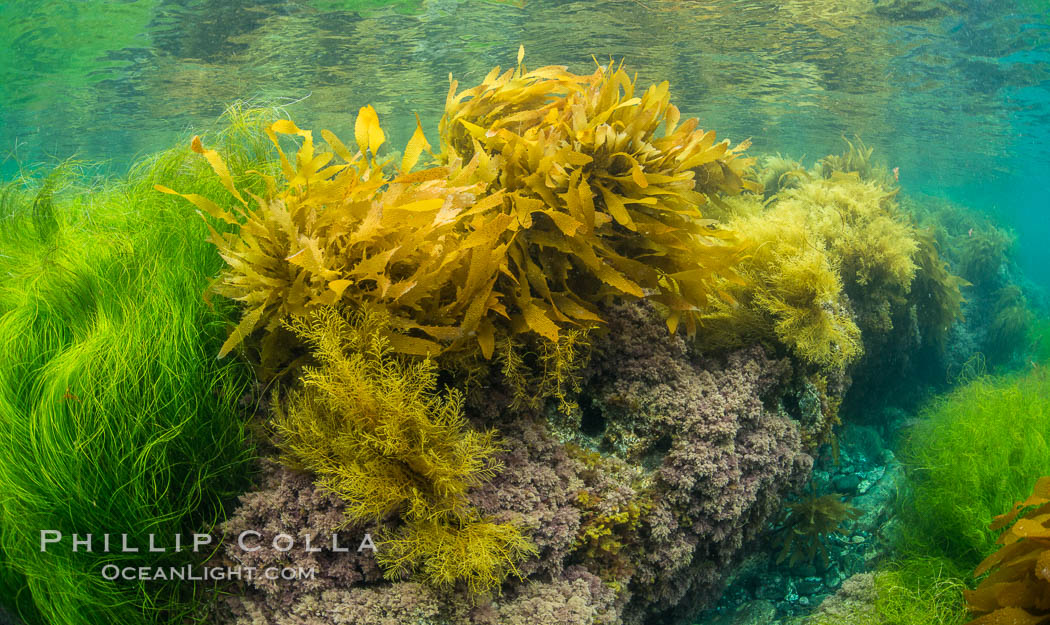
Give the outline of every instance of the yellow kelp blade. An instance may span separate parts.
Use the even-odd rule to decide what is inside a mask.
[[[208,150],[204,149],[199,136],[194,136],[191,142],[191,149],[195,152],[204,156],[218,177],[223,186],[236,198],[243,204],[246,205],[245,201],[233,184],[232,177],[225,163],[219,154],[214,150]]]
[[[244,314],[240,321],[233,331],[221,347],[218,356],[219,360],[223,358],[227,355],[251,333],[257,327],[265,308],[264,304]]]
[[[236,219],[227,211],[219,206],[211,200],[197,194],[186,194],[180,193],[160,184],[155,184],[154,189],[161,192],[180,196],[188,200],[200,209],[209,215],[226,223],[233,225],[238,223]]]
[[[380,126],[377,114],[374,108],[370,105],[360,108],[355,125],[355,136],[358,146],[363,154],[366,150],[371,151],[373,158],[377,155],[379,148],[385,140],[385,135]]]
[[[404,155],[402,159],[401,167],[402,173],[408,173],[416,164],[423,150],[427,150],[431,147],[424,135],[418,113],[416,116],[417,123],[417,127],[412,137],[406,146]]]
[[[296,170],[291,164],[281,147],[277,134],[279,132],[283,134],[298,134],[299,130],[297,126],[289,120],[278,120],[266,128],[265,132],[277,150],[279,155],[283,174],[287,180],[292,180],[295,176]]]

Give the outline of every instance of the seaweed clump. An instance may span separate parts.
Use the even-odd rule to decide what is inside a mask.
[[[761,159],[758,179],[763,188],[764,198],[768,200],[782,190],[795,187],[802,181],[809,179],[809,175],[800,162],[779,154],[766,156]]]
[[[786,206],[775,205],[767,210],[740,211],[739,216],[730,217],[730,227],[742,233],[752,252],[739,266],[747,284],[725,284],[734,301],[716,302],[711,313],[706,316],[699,334],[699,342],[706,351],[718,351],[759,341],[783,345],[802,360],[822,368],[839,371],[859,356],[862,350],[861,334],[845,301],[839,267],[828,249],[828,241],[811,228],[811,205],[796,204]]]
[[[961,307],[965,315],[946,341],[938,342],[945,348],[942,355],[949,369],[957,370],[977,352],[982,353],[991,367],[1016,366],[1028,361],[1032,345],[1030,336],[1040,299],[1019,277],[1019,270],[1013,260],[1012,247],[1015,241],[1014,234],[999,227],[986,216],[976,211],[935,198],[924,198],[919,201],[911,201],[909,207],[930,233],[929,238],[936,241],[938,252],[963,281],[960,286],[969,288]],[[921,305],[924,298],[916,298]],[[935,290],[931,295],[939,296]]]
[[[1050,456],[1050,415],[1046,410],[1050,397],[1050,379],[1037,367],[1023,374],[1000,377],[980,376],[930,403],[919,415],[918,423],[909,430],[899,454],[909,471],[909,487],[900,506],[900,514],[904,529],[901,538],[901,552],[927,554],[949,561],[961,577],[993,550],[997,536],[986,528],[988,520],[1031,492],[1032,477],[1046,472],[1046,458]],[[1019,433],[1011,436],[988,436],[989,432]],[[959,492],[970,493],[964,500],[959,498]]]
[[[457,218],[466,207],[484,210],[472,203],[479,189],[450,186],[442,171],[427,170],[412,177],[388,174],[377,153],[386,139],[373,109],[365,107],[359,112],[355,126],[359,149],[354,155],[332,133],[322,133],[332,151],[316,150],[312,133],[282,119],[265,130],[278,151],[286,185],[279,190],[276,177],[266,176],[266,197],[239,192],[221,156],[194,138],[192,149],[205,157],[228,192],[234,197],[236,210],[224,210],[202,195],[183,195],[217,221],[232,226],[233,233],[212,232],[211,240],[228,266],[213,286],[214,292],[239,302],[246,310],[218,355],[224,356],[258,328],[266,329],[269,337],[277,335],[284,320],[348,300],[387,309],[394,326],[407,331],[425,323],[431,336],[450,338],[459,333],[448,326],[460,307],[441,308],[449,302],[455,271],[468,268],[472,249],[450,245]],[[400,353],[424,354],[438,349],[432,342],[389,333],[393,348]],[[406,173],[413,168],[426,144],[418,125],[398,168]],[[294,135],[300,139],[294,167],[281,149],[279,135]],[[468,275],[459,275],[466,302],[472,301]],[[483,234],[470,243],[485,244]],[[175,193],[164,186],[158,190]]]
[[[1041,477],[1035,484],[1031,496],[1015,504],[1010,511],[996,517],[990,527],[994,531],[1010,526],[997,541],[1002,547],[983,561],[974,572],[975,577],[993,571],[972,591],[963,591],[972,613],[979,615],[968,625],[992,625],[997,623],[1040,624],[1050,619],[1050,477]]]
[[[799,360],[827,371],[840,372],[859,358],[870,339],[886,334],[893,328],[893,310],[905,304],[917,269],[914,258],[920,248],[914,228],[898,209],[892,193],[877,183],[861,181],[856,175],[837,174],[830,179],[812,179],[780,192],[770,204],[760,207],[757,199],[745,198],[730,202],[727,227],[740,233],[752,252],[739,266],[744,282],[724,285],[734,302],[716,301],[700,332],[700,342],[708,351],[760,341],[786,346]]]
[[[759,186],[748,178],[753,161],[741,154],[747,143],[732,147],[690,119],[681,122],[666,82],[636,94],[634,83],[620,67],[598,67],[592,75],[575,75],[558,66],[527,71],[519,56],[517,68],[501,74],[497,67],[479,86],[459,93],[453,81],[440,127],[441,151],[433,155],[419,123],[399,162],[380,155],[386,137],[371,106],[360,109],[355,125],[356,153],[326,130],[323,145],[288,119],[273,123],[265,131],[279,156],[281,176],[260,176],[264,191],[248,193],[232,177],[221,155],[194,138],[191,149],[204,157],[233,201],[232,211],[201,195],[183,194],[215,226],[211,240],[227,264],[212,291],[243,304],[243,316],[219,352],[222,357],[249,340],[261,339],[261,361],[287,347],[284,336],[306,345],[320,365],[303,367],[302,386],[276,407],[275,432],[288,460],[318,476],[322,485],[345,501],[348,522],[363,523],[394,519],[396,529],[383,535],[377,560],[392,580],[411,575],[438,588],[464,584],[474,594],[498,587],[533,550],[517,523],[492,521],[467,502],[467,492],[492,477],[498,468],[496,434],[467,429],[458,391],[437,398],[436,367],[481,378],[498,366],[513,394],[512,408],[539,406],[522,398],[551,396],[570,409],[564,388],[579,388],[588,330],[605,323],[603,309],[612,300],[647,300],[659,313],[666,331],[696,332],[701,314],[716,299],[732,299],[721,284],[744,280],[733,269],[745,252],[737,235],[703,218],[697,206]],[[642,505],[609,511],[604,500],[594,508],[594,533],[631,534],[642,525]],[[598,549],[610,553],[610,570],[627,575],[608,539]],[[283,148],[289,138],[298,143],[294,159]],[[433,159],[426,168],[416,168],[428,151]]]
[[[144,625],[182,623],[203,600],[204,584],[157,579],[114,580],[99,574],[100,567],[185,567],[201,562],[188,550],[146,550],[147,541],[200,531],[228,514],[227,502],[244,488],[254,455],[239,403],[251,376],[242,363],[214,359],[235,309],[228,302],[209,307],[199,295],[222,264],[207,243],[205,225],[175,202],[152,191],[154,184],[184,181],[190,191],[211,194],[218,189],[203,164],[183,150],[171,150],[137,164],[127,176],[88,184],[85,170],[63,165],[38,186],[26,179],[0,189],[0,342],[4,352],[0,372],[0,486],[0,615],[5,608],[28,624],[135,623]],[[234,176],[243,168],[267,169],[255,128],[265,113],[233,110],[223,119],[228,125],[214,140],[238,156]],[[120,532],[137,551],[102,550],[100,531]],[[39,534],[44,528],[61,532],[65,540],[41,551]],[[70,536],[94,533],[95,549],[70,547]]]
[[[829,250],[839,265],[845,291],[852,302],[858,325],[866,335],[886,333],[893,327],[892,308],[905,302],[917,270],[914,257],[918,249],[914,227],[894,202],[896,193],[877,183],[861,181],[851,176],[842,176],[825,181],[818,181],[789,192],[783,202],[785,210],[796,209],[807,213],[815,231],[827,242]]]
[[[828,554],[823,542],[830,534],[847,532],[841,526],[846,520],[859,518],[861,514],[860,510],[842,501],[843,495],[836,492],[818,497],[815,492],[809,496],[798,501],[787,504],[785,517],[777,541],[781,547],[776,561],[778,565],[788,559],[790,567],[800,563],[812,563],[819,555],[825,567],[828,563]]]
[[[213,234],[212,240],[229,265],[215,284],[215,292],[243,303],[246,312],[220,353],[227,354],[257,328],[275,333],[284,319],[324,306],[385,307],[400,335],[388,334],[394,351],[423,356],[475,348],[488,360],[502,337],[539,337],[555,343],[565,330],[602,324],[597,304],[612,296],[650,300],[659,306],[672,332],[681,323],[691,332],[710,299],[725,296],[715,283],[718,276],[730,277],[743,249],[732,233],[703,218],[697,207],[720,193],[731,194],[759,186],[746,178],[753,161],[740,155],[747,143],[732,148],[690,119],[680,123],[680,111],[670,103],[666,81],[635,96],[634,85],[621,68],[598,68],[591,76],[578,76],[556,66],[527,71],[520,61],[517,68],[500,75],[497,67],[479,86],[457,94],[453,81],[441,126],[439,165],[413,172],[428,144],[418,125],[399,165],[376,156],[386,137],[371,106],[361,109],[354,129],[359,150],[352,154],[332,133],[322,132],[330,150],[316,150],[311,133],[283,119],[266,130],[279,150],[279,133],[301,138],[294,164],[281,152],[284,185],[269,177],[265,197],[243,194],[235,187],[220,156],[194,140],[193,149],[205,156],[239,206],[232,213],[197,195],[184,196],[213,218],[234,226],[232,235]]]
[[[1026,340],[1033,324],[1033,314],[1028,305],[1027,299],[1020,287],[1014,284],[1009,284],[992,293],[994,300],[994,314],[985,343],[985,352],[994,362],[1007,362],[1013,354],[1026,346]]]
[[[557,322],[567,317],[600,322],[593,305],[609,293],[648,299],[659,306],[672,333],[682,321],[691,334],[696,328],[697,314],[717,292],[714,283],[718,276],[729,276],[742,251],[729,232],[702,218],[697,207],[721,193],[733,195],[745,189],[759,191],[759,185],[745,177],[755,161],[739,156],[747,142],[730,149],[728,141],[716,142],[714,131],[701,131],[694,117],[680,124],[680,111],[670,102],[668,82],[651,86],[637,98],[634,85],[622,68],[598,68],[592,76],[577,76],[555,67],[526,73],[522,67],[500,75],[496,69],[479,85],[456,95],[453,82],[441,127],[444,160],[495,163],[490,175],[505,195],[504,209],[521,217],[522,230],[510,239],[510,258],[523,258],[511,299],[524,309],[533,292],[541,296],[542,314]],[[485,177],[484,164],[474,174]]]
[[[959,262],[961,274],[978,287],[985,287],[995,284],[1000,278],[1001,270],[1006,261],[1007,254],[1013,244],[1013,238],[1006,232],[987,223],[984,227],[971,228],[964,239],[959,240]]]
[[[964,300],[962,289],[973,285],[965,279],[952,273],[947,262],[939,253],[935,234],[932,227],[916,231],[918,246],[915,261],[918,269],[912,288],[917,309],[919,328],[925,338],[943,349],[951,327],[958,321],[963,319],[962,307]]]
[[[515,563],[534,551],[517,525],[484,520],[466,498],[469,489],[492,477],[499,467],[493,458],[500,450],[493,431],[469,430],[463,417],[461,396],[453,389],[444,398],[436,393],[436,367],[430,359],[407,360],[396,357],[383,331],[385,320],[376,313],[363,313],[348,320],[330,307],[289,323],[289,328],[310,345],[321,366],[303,368],[303,388],[275,406],[274,428],[290,462],[317,475],[321,486],[342,498],[348,523],[378,522],[395,513],[404,521],[398,529],[383,538],[375,557],[390,579],[399,579],[413,573],[436,586],[450,586],[463,579],[474,593],[498,586],[509,573],[519,575]]]
[[[856,174],[861,180],[878,183],[884,186],[890,186],[896,181],[885,166],[873,159],[874,148],[865,146],[859,136],[855,136],[853,141],[842,137],[848,147],[848,151],[835,155],[828,155],[819,160],[820,175],[824,178],[830,178],[842,174]]]

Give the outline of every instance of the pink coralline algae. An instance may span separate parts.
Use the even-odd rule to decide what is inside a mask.
[[[400,582],[383,586],[336,589],[299,595],[296,602],[287,606],[273,595],[258,597],[247,596],[231,599],[232,607],[221,622],[248,625],[441,625],[453,623],[474,623],[481,625],[580,625],[618,622],[615,609],[609,607],[614,591],[586,571],[569,569],[565,577],[553,582],[529,581],[495,601],[472,601],[463,596],[445,594],[423,585],[411,582]]]
[[[507,412],[499,394],[472,406],[471,420],[479,427],[497,427],[504,446],[502,471],[472,492],[471,501],[485,517],[523,523],[539,554],[521,565],[522,579],[510,578],[496,596],[472,597],[463,589],[441,591],[411,581],[385,581],[369,554],[262,550],[247,555],[228,544],[227,555],[252,566],[315,566],[318,579],[245,583],[240,596],[230,597],[212,622],[242,625],[377,625],[408,623],[420,625],[637,625],[658,618],[663,622],[684,622],[719,596],[724,577],[779,509],[781,496],[807,479],[813,460],[804,452],[798,425],[780,406],[791,372],[788,362],[769,359],[758,347],[732,353],[721,361],[696,359],[683,337],[672,337],[648,309],[637,305],[611,309],[607,334],[596,340],[594,356],[580,399],[584,424],[570,441],[557,441],[547,420],[539,415]],[[243,497],[241,507],[224,528],[232,537],[247,527],[264,533],[315,534],[323,545],[342,523],[342,504],[313,484],[308,476],[270,465],[258,490]],[[338,533],[359,539],[368,528],[341,528]]]
[[[573,496],[586,486],[580,475],[580,464],[567,453],[564,447],[548,435],[540,422],[522,418],[501,428],[500,433],[507,451],[500,457],[505,466],[496,477],[476,489],[471,495],[471,500],[482,513],[499,521],[518,521],[528,528],[530,537],[539,550],[539,556],[523,563],[522,573],[529,576],[539,573],[560,575],[564,562],[570,553],[581,523],[580,510],[573,506]]]
[[[651,506],[637,553],[637,567],[630,584],[634,596],[626,614],[629,621],[664,612],[689,616],[718,597],[725,573],[748,544],[762,532],[771,516],[778,510],[782,494],[802,484],[810,474],[813,459],[803,451],[798,425],[777,406],[790,369],[787,361],[770,361],[758,347],[731,353],[723,362],[692,360],[684,339],[667,337],[666,330],[643,306],[622,307],[610,325],[607,337],[598,347],[592,384],[608,431],[614,431],[619,439],[634,440],[627,459],[652,464]]]
[[[297,580],[291,585],[281,580],[271,580],[260,574],[244,580],[246,584],[266,593],[301,592],[351,586],[359,583],[381,581],[382,575],[369,551],[359,552],[358,547],[369,530],[362,528],[344,528],[344,506],[337,497],[314,486],[312,476],[284,467],[272,461],[264,461],[259,489],[241,496],[237,511],[220,529],[228,564],[262,571],[270,567],[299,567],[326,572],[314,579]],[[289,551],[280,551],[289,543],[279,538],[275,547],[274,539],[283,534],[296,540]],[[246,532],[256,532],[243,538],[248,550],[242,549],[238,539]],[[333,546],[350,551],[335,552]]]
[[[381,582],[381,575],[369,555],[324,552],[316,555],[297,548],[285,553],[266,548],[245,556],[235,542],[226,545],[227,554],[251,566],[316,567],[317,580],[280,580],[247,584],[240,595],[227,598],[213,621],[239,625],[312,625],[333,624],[378,625],[412,623],[421,625],[462,624],[581,625],[618,622],[624,598],[583,566],[568,564],[580,523],[580,511],[571,505],[577,492],[587,487],[583,465],[546,434],[538,421],[523,419],[509,424],[500,432],[507,450],[503,456],[504,468],[496,478],[471,494],[480,512],[498,518],[514,518],[526,524],[540,555],[521,566],[526,580],[507,584],[498,597],[471,597],[462,590],[443,592],[409,581]],[[342,504],[334,497],[325,494],[306,476],[282,467],[267,469],[259,490],[242,497],[242,505],[225,527],[229,538],[248,528],[264,527],[257,531],[290,534],[313,532],[326,538],[342,521]],[[359,536],[363,531],[344,527],[339,535]]]

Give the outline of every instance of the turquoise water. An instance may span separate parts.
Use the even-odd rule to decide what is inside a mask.
[[[1050,223],[1046,187],[1050,154],[1050,30],[1045,1],[916,0],[666,1],[661,0],[464,2],[452,0],[248,2],[238,0],[106,2],[0,2],[0,98],[0,145],[3,175],[11,176],[18,165],[76,156],[120,171],[137,156],[163,148],[216,118],[229,103],[241,99],[283,104],[302,125],[347,133],[355,110],[371,102],[385,125],[401,131],[394,145],[406,140],[417,111],[433,137],[451,72],[461,85],[476,83],[493,65],[511,66],[520,43],[530,65],[563,64],[583,72],[597,59],[623,58],[643,84],[667,79],[682,111],[735,141],[752,137],[756,152],[780,152],[812,160],[841,149],[843,136],[858,135],[899,173],[904,191],[944,196],[1004,217],[1020,236],[1019,256],[1040,282],[1050,283]]]
[[[343,518],[345,502],[307,474],[267,463],[250,485],[245,478],[290,437],[273,426],[300,384],[306,346],[275,329],[308,306],[297,302],[311,289],[355,312],[378,291],[411,283],[400,264],[382,276],[335,280],[346,268],[315,270],[299,254],[325,221],[305,210],[283,220],[294,194],[269,194],[263,235],[248,228],[210,242],[190,203],[159,194],[157,183],[194,196],[198,207],[235,222],[229,188],[262,189],[248,171],[278,167],[259,129],[238,127],[205,139],[228,159],[234,179],[185,149],[192,135],[221,126],[223,113],[237,103],[276,108],[303,128],[331,130],[351,144],[359,109],[373,105],[394,153],[411,140],[417,113],[433,145],[452,77],[459,91],[479,83],[494,66],[513,67],[521,46],[527,68],[562,64],[578,74],[620,59],[642,87],[665,80],[681,113],[759,157],[781,154],[802,160],[803,168],[759,164],[784,191],[712,201],[704,215],[730,219],[746,241],[735,258],[744,273],[721,275],[694,342],[678,342],[653,309],[618,302],[660,292],[707,258],[688,248],[688,269],[657,267],[668,234],[696,221],[648,223],[644,247],[624,247],[659,269],[613,281],[572,254],[509,271],[521,253],[497,237],[533,228],[458,226],[437,236],[450,205],[473,195],[440,191],[437,216],[402,219],[396,209],[437,212],[431,198],[399,206],[399,181],[385,178],[360,203],[385,228],[390,250],[328,246],[315,255],[357,266],[410,249],[450,267],[432,305],[420,304],[393,337],[468,343],[488,355],[439,361],[440,377],[403,384],[420,398],[463,389],[470,428],[493,427],[506,439],[506,467],[471,485],[471,512],[527,518],[544,551],[495,603],[514,625],[795,625],[841,588],[866,591],[881,620],[807,621],[805,625],[960,625],[969,619],[962,590],[974,588],[973,569],[995,549],[988,522],[1029,493],[1050,462],[1050,91],[1050,4],[1045,0],[597,0],[385,0],[269,2],[179,0],[26,2],[0,2],[0,301],[0,358],[0,623],[17,613],[24,625],[191,622],[270,624],[248,613],[315,612],[281,623],[404,622],[419,603],[435,613],[467,603],[466,595],[383,582],[377,566],[333,558],[321,587],[267,593],[264,586],[238,586],[222,620],[188,597],[198,587],[99,584],[92,557],[51,560],[38,554],[34,533],[44,527],[113,532],[156,516],[194,531],[214,528],[199,500],[215,501],[234,528],[272,521],[292,534]],[[546,273],[591,294],[609,333],[562,335],[527,291],[542,282],[556,314]],[[876,167],[820,166],[857,138],[874,149]],[[452,254],[462,234],[492,231],[490,263]],[[486,327],[429,317],[467,301],[486,302]],[[535,230],[572,239],[583,223],[556,221],[553,208]],[[315,434],[340,443],[355,440],[352,406],[332,430]],[[633,237],[602,194],[610,242]],[[417,619],[418,624],[489,623],[491,605],[462,619]],[[556,620],[530,619],[534,604],[579,609]],[[311,179],[303,195],[343,192],[330,175]],[[183,147],[123,180],[129,166],[174,145]],[[212,461],[230,482],[185,474]],[[287,559],[277,546],[258,555],[259,566]],[[66,160],[85,176],[45,174]],[[469,296],[491,269],[490,297]],[[423,442],[395,461],[407,464],[423,456]],[[817,199],[828,188],[849,198],[841,203]],[[358,468],[353,449],[333,462]],[[399,382],[392,365],[373,376]],[[267,303],[252,311],[225,299]],[[247,295],[233,287],[263,276]],[[224,339],[236,355],[216,361]],[[445,169],[411,190],[447,179]],[[193,437],[220,444],[230,460]]]

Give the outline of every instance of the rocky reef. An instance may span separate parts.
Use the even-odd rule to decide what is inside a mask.
[[[934,376],[975,378],[984,373],[981,349],[994,367],[1019,361],[1030,330],[1029,292],[1012,278],[1008,234],[959,214],[902,203],[895,179],[859,140],[808,169],[784,156],[757,160],[680,113],[665,82],[642,89],[614,62],[581,76],[560,67],[525,68],[523,51],[510,71],[494,70],[473,88],[451,85],[434,150],[419,123],[401,154],[391,155],[375,108],[358,110],[352,150],[333,134],[250,113],[233,133],[193,141],[137,173],[129,192],[151,198],[130,222],[119,191],[104,197],[113,218],[68,262],[107,267],[82,299],[92,305],[37,337],[40,309],[62,321],[70,287],[48,272],[18,274],[20,289],[1,292],[0,332],[32,338],[0,372],[2,449],[23,450],[38,424],[74,423],[51,442],[58,449],[91,450],[87,465],[60,465],[79,477],[112,460],[106,436],[133,422],[137,438],[115,482],[87,480],[76,504],[102,526],[167,510],[151,527],[205,529],[215,538],[214,554],[181,553],[178,563],[257,572],[188,588],[166,583],[61,594],[43,561],[10,531],[0,532],[0,588],[55,622],[75,622],[81,612],[117,623],[148,612],[157,623],[197,617],[219,625],[625,625],[707,623],[790,622],[822,602],[832,622],[888,577],[863,577],[890,554],[902,524],[893,505],[905,472],[890,446],[906,422],[893,401],[921,395]],[[38,267],[48,267],[51,243],[73,231],[75,210],[54,217],[52,185],[6,196],[35,234],[11,244]],[[41,447],[37,465],[3,466],[11,482],[36,498],[6,491],[1,520],[25,532],[19,517],[50,519],[62,494],[35,481],[35,467],[65,456]],[[108,359],[106,384],[69,373],[59,357],[67,351],[86,363],[80,323],[128,353]],[[94,312],[134,310],[124,293],[143,293],[134,343]],[[158,214],[197,262],[180,277],[180,252],[142,224]],[[53,379],[28,390],[20,375],[53,358]],[[133,231],[129,264],[104,228]],[[164,486],[182,466],[202,467],[178,492]],[[71,558],[62,564],[81,581],[92,572]],[[128,392],[143,378],[153,379],[155,395]],[[204,217],[185,228],[187,201]],[[270,570],[308,573],[294,579],[259,574]],[[113,506],[101,511],[100,492],[115,493]],[[167,320],[174,303],[181,307],[179,325]],[[140,345],[160,350],[161,366]],[[171,492],[187,505],[170,509]],[[146,598],[163,590],[164,606]]]
[[[637,304],[611,308],[609,333],[595,342],[592,368],[579,399],[604,422],[601,430],[566,440],[544,418],[524,412],[509,416],[503,408],[507,398],[496,393],[478,406],[471,418],[477,427],[498,421],[504,450],[498,459],[502,469],[491,481],[473,490],[469,498],[486,519],[516,520],[526,527],[537,554],[519,564],[523,579],[509,579],[498,596],[472,597],[462,588],[443,592],[412,581],[386,582],[370,556],[261,549],[245,556],[235,542],[227,541],[227,557],[261,569],[274,564],[317,569],[319,579],[292,584],[260,580],[244,587],[245,596],[228,599],[223,623],[387,623],[401,619],[425,623],[517,623],[547,613],[544,623],[641,623],[658,616],[682,621],[720,596],[725,575],[765,529],[787,491],[805,483],[813,461],[803,448],[798,424],[778,406],[791,372],[787,361],[769,359],[760,348],[742,350],[718,359],[696,357],[681,337],[672,337],[650,308]],[[223,529],[230,536],[249,529],[316,538],[316,544],[328,544],[344,517],[343,503],[314,485],[307,474],[271,464]],[[353,526],[337,531],[354,537],[377,528]]]

